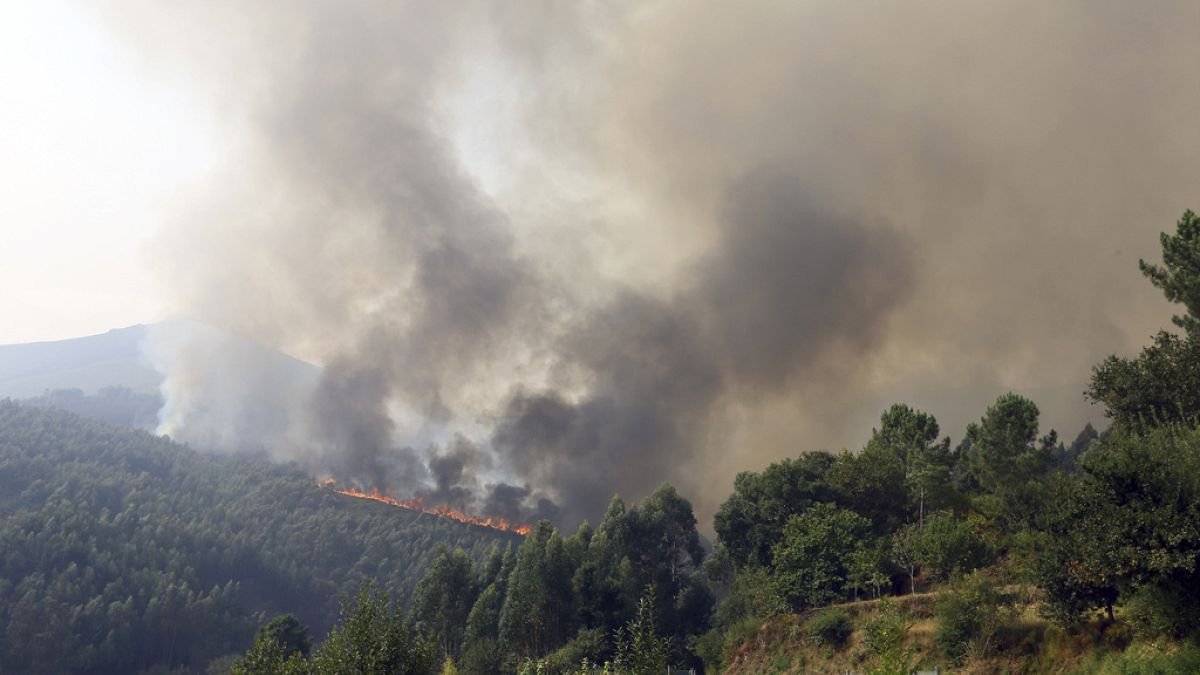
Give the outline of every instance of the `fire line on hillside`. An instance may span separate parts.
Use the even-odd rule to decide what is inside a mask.
[[[329,478],[319,482],[320,485],[342,495],[374,501],[409,510],[417,511],[431,515],[448,518],[462,523],[525,536],[531,532],[532,526],[528,524],[514,524],[503,518],[477,516],[457,511],[446,505],[431,507],[424,505],[421,499],[400,500],[383,494],[376,489],[368,493],[351,487],[347,488],[338,487],[335,479]]]

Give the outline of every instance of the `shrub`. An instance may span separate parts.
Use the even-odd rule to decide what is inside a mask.
[[[1108,657],[1102,660],[1095,669],[1096,675],[1189,675],[1200,672],[1200,647],[1193,645],[1186,645],[1176,651],[1167,651],[1149,646],[1129,649],[1122,653]]]
[[[1178,640],[1197,636],[1200,632],[1200,605],[1194,592],[1183,591],[1177,587],[1164,588],[1156,585],[1146,584],[1137,589],[1126,602],[1127,615],[1131,624],[1138,633],[1144,637],[1165,637]]]
[[[705,668],[705,672],[711,672],[718,673],[723,671],[725,666],[725,647],[724,636],[721,630],[715,628],[691,640],[692,651],[703,661]]]
[[[890,599],[885,598],[879,602],[879,614],[864,624],[864,641],[869,650],[878,657],[878,665],[869,672],[876,674],[901,674],[906,675],[912,671],[914,666],[914,652],[911,648],[905,649],[904,644],[910,624],[909,619],[898,610]]]
[[[481,638],[468,644],[460,662],[462,672],[475,673],[498,672],[502,670],[505,657],[503,650],[498,642],[491,638]]]
[[[991,555],[985,542],[975,534],[967,521],[956,518],[951,512],[941,511],[927,516],[924,528],[919,535],[918,559],[921,564],[933,578],[943,581],[958,575],[968,573],[985,565]]]
[[[1002,592],[997,584],[980,573],[974,573],[939,597],[935,606],[938,626],[934,637],[943,654],[956,662],[961,662],[969,654],[983,656],[989,652],[1000,629],[1011,616],[1014,603],[1013,595]]]
[[[610,656],[605,631],[599,627],[591,629],[581,629],[573,639],[545,658],[547,670],[552,673],[565,673],[575,671],[585,659],[592,663],[604,663]]]
[[[690,640],[691,651],[705,664],[705,672],[723,672],[729,664],[729,658],[740,646],[753,640],[757,642],[757,647],[761,648],[766,645],[760,634],[763,626],[763,619],[756,616],[746,616],[724,628],[718,627]]]
[[[879,614],[867,621],[864,625],[864,642],[870,651],[878,656],[886,652],[893,651],[902,644],[909,627],[909,622],[897,609],[890,598],[883,598],[879,604]]]
[[[818,613],[805,622],[803,628],[809,643],[816,646],[828,646],[838,650],[844,647],[853,631],[853,622],[845,610],[837,609],[830,609]]]

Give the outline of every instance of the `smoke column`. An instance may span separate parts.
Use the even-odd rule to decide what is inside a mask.
[[[1196,201],[1200,175],[1200,44],[1184,29],[1200,24],[1196,3],[1079,2],[741,3],[285,3],[109,6],[103,16],[142,55],[151,76],[188,82],[225,122],[230,142],[223,171],[192,198],[158,243],[163,279],[181,313],[323,366],[310,391],[280,385],[249,361],[230,369],[221,350],[158,348],[175,433],[204,435],[248,399],[280,401],[266,438],[276,453],[400,495],[423,494],[504,515],[551,515],[564,526],[599,516],[613,492],[636,500],[665,480],[692,496],[703,523],[730,490],[733,474],[807,449],[856,447],[887,404],[900,400],[933,412],[954,435],[998,394],[1016,389],[1040,403],[1046,423],[1067,434],[1100,416],[1081,397],[1091,365],[1107,354],[1134,351],[1171,313],[1135,271],[1138,257],[1155,257],[1156,234]],[[201,415],[192,400],[222,398],[229,403]],[[193,386],[192,371],[222,374]]]

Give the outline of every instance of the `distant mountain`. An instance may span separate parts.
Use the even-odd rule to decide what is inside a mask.
[[[126,328],[114,329],[102,334],[64,340],[0,346],[0,397],[23,398],[37,397],[50,390],[63,389],[78,389],[87,394],[94,394],[106,387],[123,387],[140,394],[156,393],[162,380],[161,376],[143,356],[141,346],[150,327],[136,324]]]
[[[248,339],[196,322],[177,320],[110,330],[103,334],[65,340],[0,346],[0,398],[20,399],[38,407],[54,407],[119,426],[153,430],[160,426],[163,404],[164,372],[182,372],[195,402],[202,401],[204,414],[189,411],[200,423],[219,428],[256,429],[267,435],[279,431],[262,423],[277,418],[290,402],[283,399],[289,395],[301,395],[314,387],[320,373],[320,368]],[[231,440],[254,442],[261,438],[221,439],[201,436],[187,439],[202,445],[228,445]]]

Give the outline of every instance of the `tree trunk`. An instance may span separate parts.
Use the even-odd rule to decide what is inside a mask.
[[[919,530],[923,532],[924,497],[925,499],[925,489],[923,486],[920,490],[919,515]]]

